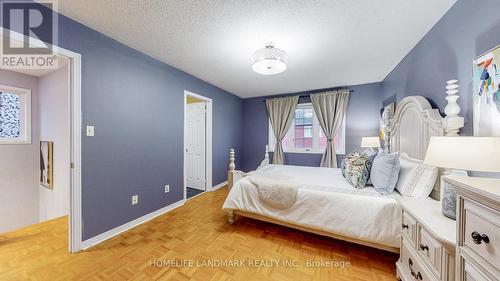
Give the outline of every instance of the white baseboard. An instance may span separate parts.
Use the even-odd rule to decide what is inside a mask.
[[[81,249],[87,249],[96,245],[102,242],[120,234],[132,228],[148,221],[156,217],[168,212],[185,204],[186,200],[183,199],[177,202],[145,215],[127,223],[110,230],[86,240],[81,243]],[[225,181],[212,187],[211,191],[214,191],[227,185],[229,181]]]
[[[156,217],[168,212],[181,206],[185,204],[185,200],[183,198],[182,200],[145,215],[127,223],[110,230],[98,235],[86,240],[81,243],[81,249],[87,249],[96,245],[102,242],[120,234],[134,227],[144,223]]]
[[[216,184],[218,185],[212,187],[211,191],[214,191],[227,185],[228,183],[228,181],[225,181],[219,184]]]

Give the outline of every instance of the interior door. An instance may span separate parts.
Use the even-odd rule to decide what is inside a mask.
[[[187,115],[186,113],[187,121],[187,143],[186,147],[187,159],[187,187],[193,188],[201,190],[205,190],[206,176],[206,106],[205,102],[200,102],[194,103],[187,104]]]

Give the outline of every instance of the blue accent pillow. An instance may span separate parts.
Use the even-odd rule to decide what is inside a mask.
[[[382,194],[385,195],[392,193],[396,186],[399,176],[400,166],[398,153],[387,154],[386,152],[382,151],[375,157],[373,161],[370,176],[371,182],[376,190]]]

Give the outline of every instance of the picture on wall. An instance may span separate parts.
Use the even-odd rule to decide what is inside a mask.
[[[500,45],[477,58],[473,62],[473,126],[474,136],[500,136],[500,55]]]
[[[53,189],[53,183],[54,185],[53,178],[53,142],[47,141],[41,141],[40,144],[40,184],[50,189]]]
[[[395,106],[397,105],[393,102],[385,106],[381,111],[380,130],[380,136],[381,140],[385,141],[386,136],[385,135],[385,129],[389,124],[389,120],[393,117],[395,110]]]

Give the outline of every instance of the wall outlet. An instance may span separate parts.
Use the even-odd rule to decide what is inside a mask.
[[[134,205],[138,204],[138,195],[133,195],[132,197],[131,204]]]
[[[170,188],[170,186],[169,185],[165,185],[164,190],[165,193],[168,193]]]
[[[95,135],[94,132],[94,126],[86,126],[86,136],[91,137],[93,137]]]

